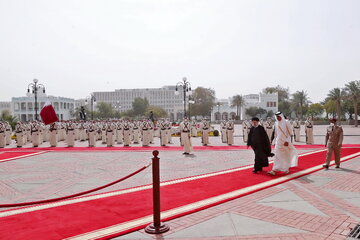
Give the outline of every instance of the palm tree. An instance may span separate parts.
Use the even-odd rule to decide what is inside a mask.
[[[329,100],[333,100],[335,102],[336,106],[337,118],[339,118],[339,124],[341,121],[341,102],[345,95],[345,91],[339,88],[335,88],[331,90],[330,91],[327,96]]]
[[[304,107],[308,105],[309,101],[310,102],[306,91],[302,90],[303,91],[298,91],[291,95],[293,96],[292,101],[294,108],[298,110],[297,112],[300,114],[300,119],[303,119]]]
[[[237,109],[237,116],[241,117],[240,116],[240,112],[239,109],[244,106],[245,106],[245,101],[243,97],[243,96],[238,94],[238,95],[233,96],[231,102],[231,107],[236,107]]]
[[[351,81],[347,84],[345,85],[345,89],[347,92],[347,97],[353,101],[354,108],[355,122],[355,127],[358,127],[358,103],[360,100],[360,80],[354,80],[356,81]]]

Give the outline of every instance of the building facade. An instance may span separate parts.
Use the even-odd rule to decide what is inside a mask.
[[[167,112],[169,117],[172,121],[182,119],[184,114],[184,94],[181,87],[178,92],[178,95],[175,94],[176,88],[175,86],[165,86],[161,88],[132,89],[117,89],[111,92],[94,92],[92,93],[96,99],[96,102],[103,102],[112,104],[115,109],[121,112],[124,112],[132,109],[132,103],[135,98],[145,98],[149,101],[149,105],[161,107]],[[186,102],[188,99],[186,96]]]
[[[265,109],[269,113],[273,112],[275,114],[278,110],[278,93],[266,94],[260,93],[258,94],[249,94],[243,96],[245,103],[245,105],[239,109],[240,117],[240,121],[254,116],[246,116],[245,112],[247,108],[254,107]],[[216,104],[213,109],[211,115],[211,121],[219,121],[224,119],[226,120],[231,119],[235,119],[236,115],[237,115],[237,111],[236,107],[231,107],[231,98],[227,99],[220,99],[216,100]],[[262,116],[257,117],[266,117],[267,113]]]
[[[37,100],[37,109],[38,119],[40,120],[41,118],[39,114],[46,102],[50,101],[54,108],[59,120],[66,120],[73,119],[75,104],[75,100],[73,99],[62,97],[48,96],[40,91],[39,90]],[[34,94],[29,94],[25,97],[13,97],[11,103],[12,114],[20,121],[30,121],[35,120],[35,101]]]
[[[0,115],[1,115],[3,111],[7,111],[11,114],[12,114],[11,103],[11,102],[2,101],[1,103],[0,101]]]

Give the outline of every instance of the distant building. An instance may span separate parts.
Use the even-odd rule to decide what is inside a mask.
[[[254,107],[264,108],[267,112],[273,111],[271,112],[276,113],[278,110],[278,93],[266,94],[260,93],[258,94],[252,94],[244,95],[243,97],[245,101],[245,105],[240,110],[240,120],[243,120],[247,118],[251,118],[253,116],[246,116],[245,112],[247,108]],[[223,119],[227,120],[230,119],[235,119],[237,110],[236,107],[231,107],[231,98],[227,99],[219,99],[214,102],[218,103],[220,104],[215,105],[212,111],[211,116],[211,121],[219,121]]]
[[[73,118],[74,111],[75,105],[75,100],[73,99],[62,97],[48,96],[44,93],[42,91],[38,91],[38,97],[37,101],[38,109],[37,113],[38,115],[38,119],[41,120],[41,118],[39,114],[42,108],[48,100],[51,102],[55,110],[59,120],[68,120]],[[13,97],[11,103],[11,107],[13,115],[19,120],[24,121],[31,121],[35,119],[35,105],[34,94],[29,94],[25,97]]]
[[[2,101],[1,103],[0,101],[0,115],[1,115],[3,111],[9,111],[10,114],[12,114],[11,103],[11,102]]]
[[[179,95],[175,95],[176,86],[165,86],[161,88],[132,89],[116,89],[115,91],[107,92],[93,92],[97,103],[102,102],[109,103],[113,105],[118,111],[123,112],[132,109],[132,103],[135,98],[146,98],[151,106],[156,106],[161,107],[167,112],[169,117],[172,121],[182,119],[184,114],[183,94],[182,87],[179,90]]]

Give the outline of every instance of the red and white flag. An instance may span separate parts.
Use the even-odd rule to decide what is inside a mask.
[[[50,102],[46,102],[41,111],[40,110],[40,115],[42,119],[42,120],[46,125],[51,124],[58,121],[58,118],[54,109]]]

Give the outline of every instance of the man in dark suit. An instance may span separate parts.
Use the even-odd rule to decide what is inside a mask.
[[[255,154],[255,162],[253,172],[256,173],[263,170],[261,168],[269,166],[268,159],[269,156],[274,156],[271,152],[271,145],[269,139],[265,130],[263,126],[259,125],[259,118],[253,116],[252,121],[252,126],[249,133],[248,137],[247,146],[252,148]]]

